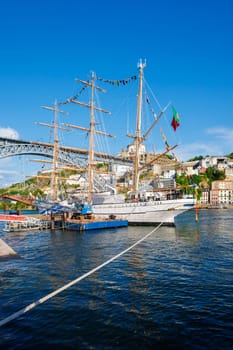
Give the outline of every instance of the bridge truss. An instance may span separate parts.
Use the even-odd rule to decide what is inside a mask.
[[[35,155],[43,157],[53,159],[53,144],[50,144],[12,139],[0,137],[0,159],[16,156],[25,155]],[[72,165],[78,169],[85,170],[87,169],[87,162],[88,152],[80,149],[64,147],[60,146],[58,151],[57,160],[62,163]],[[97,192],[108,191],[110,190],[113,191],[113,185],[108,182],[104,177],[99,174],[95,174],[94,179],[94,187]],[[120,164],[128,165],[133,164],[126,160],[121,159],[121,158],[99,153],[97,154],[97,158],[99,161],[108,162],[111,166],[114,162]],[[82,172],[82,176],[86,179],[86,172]]]

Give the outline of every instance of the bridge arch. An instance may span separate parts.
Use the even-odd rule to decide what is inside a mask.
[[[18,140],[3,138],[0,137],[0,159],[16,156],[25,155],[37,155],[43,157],[53,159],[53,145],[49,144]],[[87,167],[87,152],[82,152],[84,151],[63,147],[59,147],[58,156],[58,161],[66,164],[73,165],[78,168],[85,170]],[[113,191],[113,184],[108,182],[104,177],[99,174],[95,174],[94,179],[94,185],[95,189],[99,192],[108,190]],[[86,179],[86,172],[81,175]],[[107,161],[103,155],[102,160]],[[108,161],[111,161],[109,157]],[[101,159],[101,156],[98,157]]]
[[[18,142],[14,140],[10,140],[10,143],[8,140],[4,139],[5,142],[1,142],[1,137],[0,139],[0,159],[8,157],[16,156],[21,155],[36,155],[52,159],[53,157],[53,145],[36,143],[26,142]],[[72,164],[80,167],[85,169],[85,162],[80,160],[80,155],[76,152],[64,148],[60,148],[58,152],[58,161],[68,164]]]

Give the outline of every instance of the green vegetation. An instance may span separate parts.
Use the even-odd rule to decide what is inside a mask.
[[[201,155],[197,156],[196,156],[188,160],[188,162],[192,161],[201,160],[205,158]]]
[[[187,160],[188,162],[191,161],[201,160],[207,157],[209,157],[209,155],[204,156],[200,155],[198,156],[194,156],[196,157],[191,158],[188,160]],[[230,153],[224,156],[225,157],[232,159],[233,159],[233,152]]]
[[[233,159],[233,152],[229,153],[231,154],[229,154],[225,156],[231,159]]]
[[[197,188],[199,189],[196,189],[196,194],[195,192],[196,198],[198,201],[201,199],[202,192],[202,189],[201,188]]]
[[[33,177],[28,179],[22,183],[16,183],[7,188],[0,188],[0,195],[7,195],[18,196],[26,198],[38,198],[42,199],[46,197],[46,191],[51,185],[50,179],[39,177],[41,178],[35,178]],[[29,206],[20,202],[13,202],[6,199],[0,203],[0,209],[5,211],[8,210],[15,210],[28,209]],[[81,186],[78,184],[67,185],[69,184],[64,180],[60,181],[58,187],[61,192],[65,194],[70,190],[76,190]],[[77,171],[71,170],[61,170],[58,176],[69,179],[69,176],[77,174]]]
[[[109,164],[107,163],[100,163],[96,164],[96,169],[99,170],[107,172],[109,169]]]
[[[198,188],[198,193],[202,191],[205,188],[210,188],[211,186],[212,181],[220,180],[224,180],[225,176],[224,171],[219,170],[213,167],[208,167],[206,171],[206,173],[203,173],[199,175],[195,174],[189,176],[184,173],[179,176],[176,173],[176,181],[177,185],[181,187],[183,191],[184,192],[190,194],[194,194],[196,190],[197,186]]]
[[[225,175],[224,171],[219,170],[213,167],[208,167],[206,171],[206,174],[209,181],[210,186],[213,180],[214,181],[219,180],[223,180],[225,179]]]
[[[139,179],[140,181],[145,180],[150,180],[154,178],[154,175],[152,171],[146,171],[148,172],[143,172],[139,175]]]

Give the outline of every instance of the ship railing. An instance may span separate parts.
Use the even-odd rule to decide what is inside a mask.
[[[122,208],[131,207],[146,206],[157,205],[157,206],[162,204],[162,202],[160,201],[150,201],[148,202],[133,202],[125,203],[121,203],[121,206]],[[117,206],[115,205],[120,203],[109,203],[108,207],[111,208],[115,208],[113,207]],[[101,205],[98,205],[98,208],[105,207],[106,205],[107,204],[103,205],[99,204]]]

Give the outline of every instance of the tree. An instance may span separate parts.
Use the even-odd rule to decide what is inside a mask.
[[[224,171],[222,171],[213,167],[208,167],[206,171],[206,174],[208,178],[210,186],[212,182],[213,181],[219,180],[223,180],[225,179],[225,175]]]
[[[193,192],[193,188],[190,185],[190,176],[188,176],[184,173],[183,173],[179,176],[176,172],[176,184],[180,186],[183,193],[184,192],[190,194],[194,193]]]
[[[197,201],[199,201],[202,195],[202,189],[198,188],[197,188],[195,192],[195,194]]]
[[[202,155],[198,155],[200,156],[196,156],[188,160],[188,162],[192,161],[201,160],[204,158]]]
[[[233,152],[229,153],[231,154],[229,154],[225,156],[231,159],[233,159]]]
[[[191,174],[190,181],[192,184],[195,184],[199,186],[199,184],[200,184],[202,180],[202,176],[201,175],[193,174],[192,176]]]

